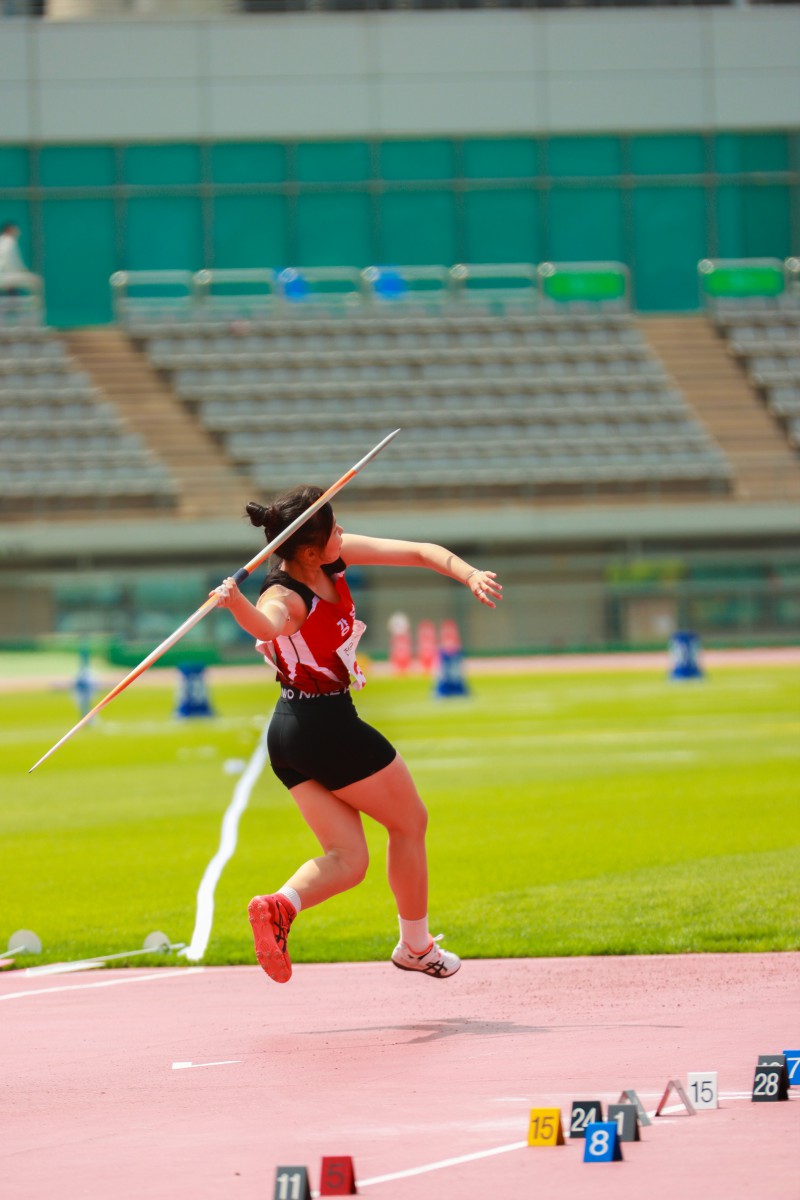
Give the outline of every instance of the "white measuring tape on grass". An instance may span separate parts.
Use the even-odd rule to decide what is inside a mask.
[[[267,760],[267,725],[265,725],[258,743],[235,787],[232,799],[223,817],[219,848],[207,866],[198,889],[195,925],[190,943],[180,954],[193,962],[200,960],[205,954],[213,924],[215,891],[223,870],[235,851],[237,843],[239,821],[248,804],[252,790],[260,775]]]

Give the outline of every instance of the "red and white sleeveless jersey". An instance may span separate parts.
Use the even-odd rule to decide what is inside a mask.
[[[338,561],[330,575],[338,596],[336,604],[321,598],[304,585],[282,572],[272,572],[262,590],[274,583],[280,583],[301,595],[308,607],[308,616],[299,630],[292,635],[279,637],[272,642],[258,641],[255,647],[277,671],[276,680],[284,686],[309,695],[319,695],[351,688],[358,690],[364,686],[365,678],[356,659],[357,644],[366,627],[355,615],[355,607],[345,578],[344,564]]]

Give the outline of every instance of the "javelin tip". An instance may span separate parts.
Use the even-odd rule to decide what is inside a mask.
[[[398,436],[401,431],[401,428],[397,428],[388,434],[375,448],[371,453],[376,454],[384,448]]]

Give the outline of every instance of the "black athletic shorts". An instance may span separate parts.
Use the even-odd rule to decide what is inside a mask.
[[[290,688],[283,687],[268,729],[268,751],[273,771],[286,787],[291,788],[305,781],[316,780],[332,792],[371,776],[391,763],[396,756],[396,750],[383,735],[359,718],[349,690],[330,695],[306,696]]]

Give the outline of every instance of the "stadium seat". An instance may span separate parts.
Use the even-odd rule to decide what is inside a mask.
[[[303,303],[291,312],[251,321],[235,334],[226,323],[191,322],[167,329],[140,326],[131,332],[156,366],[170,375],[176,391],[240,470],[272,489],[335,458],[346,461],[358,448],[365,429],[379,433],[400,423],[405,435],[366,477],[353,480],[353,495],[374,498],[414,486],[422,496],[463,494],[467,478],[482,478],[495,494],[524,493],[537,486],[573,491],[594,480],[610,490],[632,483],[684,486],[688,476],[701,488],[715,489],[730,473],[625,312],[572,312],[567,315],[513,308],[501,314],[472,303],[429,310],[403,302],[395,308],[385,302],[337,316]]]
[[[62,342],[53,331],[44,327],[18,328],[0,328],[0,514],[29,513],[58,497],[63,509],[93,507],[105,502],[120,507],[132,504],[173,505],[176,501],[176,488],[161,465],[145,449],[140,439],[127,431],[112,408],[104,402],[84,373],[75,369]]]
[[[794,420],[800,409],[800,308],[796,307],[794,297],[788,292],[782,306],[753,307],[750,301],[737,305],[734,301],[713,315],[718,329],[726,340],[730,351],[738,359],[792,446],[797,450],[798,444]]]

